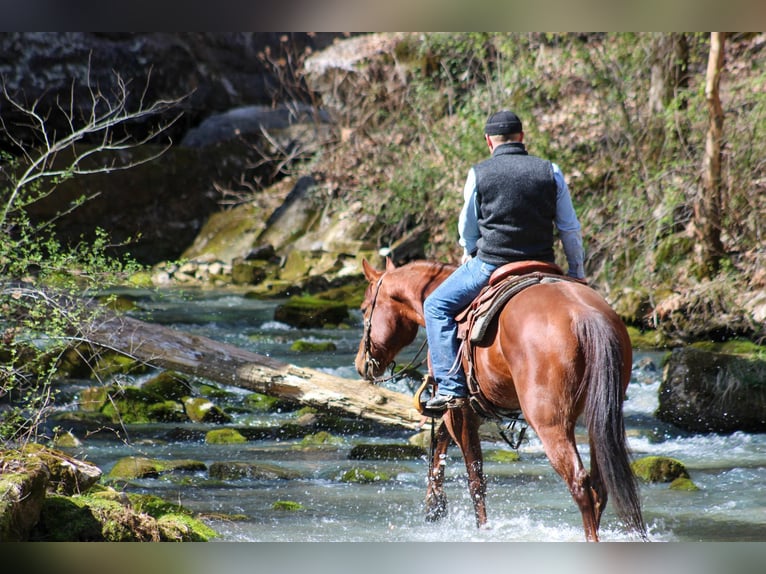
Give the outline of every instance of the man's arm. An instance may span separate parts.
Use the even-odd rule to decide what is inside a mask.
[[[464,203],[460,213],[458,222],[459,244],[464,248],[464,254],[463,261],[472,256],[477,248],[476,244],[480,236],[478,224],[478,207],[476,201],[476,182],[474,169],[472,167],[468,173],[463,191]]]
[[[580,279],[585,279],[584,264],[584,255],[582,243],[581,227],[572,203],[570,192],[562,173],[554,162],[553,167],[554,175],[557,185],[557,200],[555,224],[558,229],[568,264],[568,275]]]

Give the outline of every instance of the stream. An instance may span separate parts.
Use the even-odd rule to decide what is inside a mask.
[[[531,429],[519,450],[519,462],[487,463],[489,529],[476,530],[467,488],[465,469],[457,446],[448,452],[445,488],[449,502],[449,516],[437,524],[424,521],[424,501],[427,464],[425,460],[349,461],[348,451],[357,443],[406,442],[414,432],[406,430],[386,436],[349,435],[334,448],[296,449],[300,440],[251,440],[244,444],[214,445],[188,440],[148,440],[182,424],[127,426],[128,440],[103,438],[82,440],[82,446],[67,451],[99,466],[106,474],[122,456],[143,456],[162,459],[195,459],[209,465],[217,461],[247,461],[274,464],[297,473],[296,480],[264,479],[211,480],[204,471],[177,482],[163,478],[136,480],[127,488],[160,496],[208,516],[206,522],[220,534],[219,541],[316,542],[583,541],[581,517],[562,480],[553,471]],[[641,484],[641,498],[652,542],[766,541],[766,434],[735,433],[728,435],[686,433],[654,418],[661,375],[661,353],[636,353],[632,378],[625,407],[629,444],[634,456],[666,455],[683,461],[699,491],[671,491],[667,484]],[[243,347],[294,365],[305,366],[356,380],[353,360],[361,335],[361,313],[354,309],[352,329],[298,330],[272,320],[277,301],[253,300],[231,292],[166,290],[157,292],[133,292],[139,308],[130,315]],[[340,482],[342,472],[360,466],[383,470],[395,479],[365,484]],[[630,541],[608,505],[599,533],[604,541]],[[262,415],[234,414],[234,425],[276,425],[290,417],[289,412]],[[333,342],[337,350],[330,353],[300,353],[289,350],[296,339]],[[303,510],[290,512],[272,507],[279,500],[302,504]],[[423,332],[398,360],[403,365],[417,349],[424,336]],[[485,453],[511,449],[504,443],[486,442]],[[71,381],[70,393],[75,397],[79,386],[93,385],[92,381]],[[588,466],[588,444],[580,441],[580,451]],[[406,382],[390,387],[411,394]],[[244,396],[250,391],[227,388]]]

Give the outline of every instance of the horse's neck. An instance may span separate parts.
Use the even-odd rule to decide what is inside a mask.
[[[435,288],[439,286],[454,269],[451,267],[429,262],[416,262],[400,268],[403,279],[397,283],[397,299],[410,309],[416,316],[417,321],[420,325],[424,325],[423,310],[423,303],[425,299]]]

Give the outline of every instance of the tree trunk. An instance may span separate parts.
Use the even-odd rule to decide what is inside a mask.
[[[698,263],[701,275],[709,277],[717,273],[723,250],[721,235],[721,155],[724,116],[719,93],[720,76],[724,63],[725,32],[712,32],[706,79],[705,92],[709,119],[703,163],[702,184],[701,194],[695,206],[695,228],[699,241]]]
[[[87,336],[91,343],[115,350],[158,367],[173,370],[295,401],[318,408],[365,418],[382,424],[417,429],[422,417],[415,409],[413,399],[407,395],[386,389],[361,380],[346,379],[321,372],[284,363],[266,356],[207,338],[122,316],[102,316],[99,321],[92,324]]]

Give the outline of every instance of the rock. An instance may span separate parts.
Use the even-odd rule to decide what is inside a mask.
[[[327,124],[331,121],[328,113],[299,102],[290,102],[276,107],[261,105],[242,106],[209,116],[196,127],[189,130],[180,143],[184,147],[204,147],[247,136],[262,137],[264,133],[268,134],[267,139],[278,147],[271,152],[289,149],[294,153],[301,153],[295,146],[306,145],[308,153],[328,139],[328,129],[322,129],[322,124]]]
[[[220,480],[238,480],[242,479],[261,480],[272,480],[277,479],[292,480],[300,478],[300,474],[296,472],[275,465],[260,463],[256,463],[236,462],[216,462],[210,465],[209,475]]]
[[[5,451],[3,455],[2,475],[0,474],[0,523],[0,540],[7,542],[27,540],[32,527],[38,522],[45,500],[50,474],[48,467],[40,461],[31,461],[11,460],[19,456]]]
[[[48,490],[65,495],[79,494],[86,491],[101,479],[102,473],[100,468],[87,462],[76,459],[60,451],[47,448],[39,444],[31,443],[25,447],[23,452],[27,458],[33,458],[40,461],[49,469]]]
[[[273,510],[294,512],[299,511],[305,510],[305,507],[301,504],[297,502],[284,500],[276,501],[271,505]]]
[[[382,471],[354,468],[343,473],[340,478],[340,482],[355,483],[364,483],[383,482],[391,480],[391,476]]]
[[[173,371],[164,371],[144,382],[141,388],[145,391],[162,398],[166,400],[180,400],[192,394],[191,384],[187,376]]]
[[[674,350],[666,363],[659,393],[659,405],[655,415],[659,419],[692,432],[733,432],[739,430],[747,432],[766,432],[766,362],[755,355],[745,356],[702,350],[692,347]]]
[[[411,444],[358,444],[353,447],[349,453],[348,458],[354,460],[389,460],[412,459],[420,459],[428,454],[426,449],[420,446]]]
[[[214,429],[205,434],[205,442],[209,444],[235,444],[247,442],[247,439],[235,429]]]
[[[107,476],[108,480],[130,480],[146,478],[157,478],[163,474],[175,472],[193,472],[206,470],[206,465],[199,461],[185,459],[179,460],[162,460],[143,457],[138,457],[130,456],[119,459],[112,468]]]
[[[290,350],[302,353],[332,352],[337,350],[337,346],[331,341],[309,341],[301,339],[293,342],[290,348]]]
[[[202,397],[190,397],[184,400],[184,406],[187,416],[194,422],[219,423],[226,423],[231,422],[231,417],[226,414],[217,406],[207,399]]]
[[[285,303],[277,306],[274,313],[274,319],[292,326],[300,328],[307,328],[322,327],[328,324],[335,325],[345,321],[349,318],[348,308],[346,304],[320,299],[314,297],[307,296],[303,297],[292,297]]]
[[[683,463],[673,458],[658,456],[648,456],[636,460],[631,463],[631,468],[637,477],[647,482],[671,482],[679,478],[689,478],[689,475]]]

